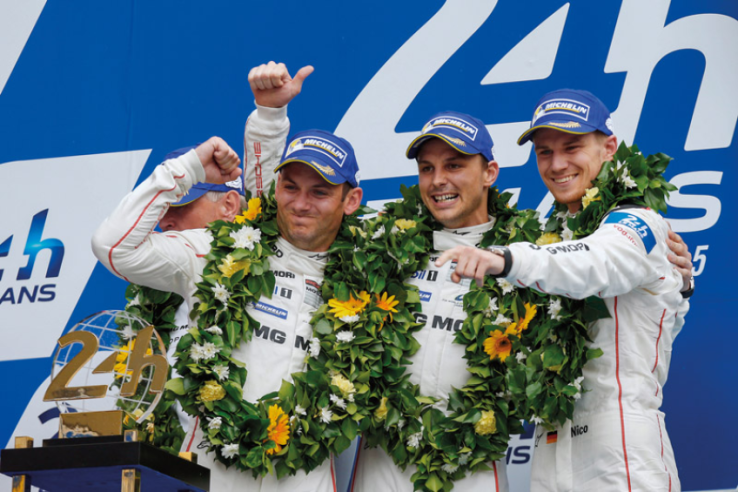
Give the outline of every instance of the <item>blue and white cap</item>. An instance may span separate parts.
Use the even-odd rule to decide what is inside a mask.
[[[230,181],[223,184],[199,183],[194,184],[187,194],[181,198],[178,202],[170,204],[170,207],[178,207],[190,204],[210,191],[221,192],[237,191],[241,196],[245,196],[243,181],[240,175],[236,180]],[[175,150],[169,153],[165,156],[164,160],[174,159],[196,148],[201,144],[186,147]]]
[[[349,142],[328,132],[320,130],[308,130],[295,134],[287,144],[284,151],[281,163],[275,169],[275,173],[290,162],[298,162],[308,165],[321,175],[327,181],[335,186],[347,182],[353,187],[358,187],[360,182],[360,172],[353,148]]]
[[[461,153],[469,155],[481,154],[489,161],[494,160],[493,149],[494,144],[490,135],[484,124],[478,119],[466,114],[452,111],[446,111],[434,115],[424,126],[420,135],[411,142],[406,152],[406,156],[410,159],[416,158],[419,150],[423,143],[432,138],[440,138]]]
[[[572,134],[584,134],[593,132],[598,130],[609,136],[613,134],[613,125],[610,113],[606,106],[593,94],[585,90],[562,89],[547,93],[538,102],[532,119],[530,128],[523,133],[518,140],[518,144],[522,145],[531,139],[535,131],[542,128],[549,128]]]

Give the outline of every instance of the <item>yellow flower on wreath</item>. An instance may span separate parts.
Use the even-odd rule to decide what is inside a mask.
[[[497,432],[496,425],[496,417],[493,411],[481,411],[482,415],[480,419],[474,424],[475,432],[479,435],[488,435],[493,434]]]
[[[135,345],[135,338],[123,346],[119,348],[116,357],[116,363],[113,371],[116,378],[122,378],[124,374],[128,376],[132,375],[133,370],[126,370],[127,366],[127,362],[129,355],[133,350]],[[146,356],[152,356],[152,349],[149,347],[146,352]]]
[[[489,337],[483,342],[484,350],[490,357],[490,361],[498,357],[500,361],[504,362],[511,352],[512,348],[511,342],[507,335],[510,334],[514,334],[515,329],[513,324],[504,332],[497,330],[491,332]]]
[[[350,299],[347,301],[340,301],[336,298],[329,299],[328,303],[331,308],[333,308],[328,311],[333,314],[337,319],[346,316],[353,316],[363,311],[370,300],[370,296],[366,291],[362,291],[357,299],[350,295]]]
[[[208,380],[204,385],[200,387],[199,392],[201,401],[217,401],[222,399],[226,396],[226,392],[224,388],[214,380]]]
[[[246,220],[255,220],[258,215],[262,212],[261,202],[260,198],[253,198],[248,201],[248,205],[247,210],[243,211],[242,215],[237,215],[234,219],[236,223],[241,224],[245,223]]]
[[[387,404],[388,398],[386,397],[382,397],[380,404],[380,405],[374,413],[375,417],[380,420],[384,420],[388,412]]]
[[[340,373],[336,373],[332,378],[330,384],[339,388],[344,398],[348,398],[356,392],[355,385]]]
[[[596,187],[592,187],[594,188],[587,189],[582,199],[582,206],[585,210],[590,204],[592,202],[601,200],[601,196],[597,196],[600,190]]]
[[[537,306],[529,303],[524,303],[525,310],[525,314],[523,320],[519,322],[518,331],[521,332],[528,328],[529,323],[530,323],[537,313]]]
[[[401,231],[405,231],[414,227],[418,224],[413,220],[406,219],[400,218],[402,219],[397,219],[395,222],[395,226]]]
[[[536,241],[536,245],[542,246],[557,243],[562,241],[562,239],[559,235],[554,232],[548,232],[541,235]]]
[[[251,260],[245,259],[239,261],[235,261],[232,255],[228,254],[222,261],[220,265],[218,265],[218,269],[222,272],[223,276],[229,278],[240,270],[244,270],[244,275],[248,274],[250,270]]]
[[[274,404],[269,407],[268,412],[270,423],[267,429],[267,438],[264,442],[271,440],[277,445],[274,448],[267,450],[267,454],[270,455],[280,451],[284,445],[286,445],[290,437],[290,428],[288,416],[284,412],[277,404]]]
[[[395,295],[389,296],[387,292],[383,292],[380,298],[379,294],[375,294],[376,298],[376,307],[388,313],[383,318],[382,323],[378,329],[381,330],[388,316],[389,316],[391,322],[393,319],[392,313],[397,313],[398,311],[394,308],[399,304],[399,300],[395,300]]]
[[[368,237],[366,233],[362,228],[351,225],[349,225],[349,229],[352,234],[354,238],[358,232],[362,238],[364,238]]]

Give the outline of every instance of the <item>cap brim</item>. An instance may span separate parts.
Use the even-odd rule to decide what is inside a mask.
[[[319,169],[313,164],[307,161],[300,159],[295,158],[291,158],[282,162],[276,167],[274,171],[275,173],[281,169],[281,168],[290,163],[296,162],[304,164],[308,166],[317,172],[324,180],[330,184],[335,185],[339,185],[349,181],[345,180],[337,182],[332,181]],[[343,179],[339,176],[336,176],[340,179]]]
[[[193,188],[184,196],[177,202],[170,204],[170,207],[179,207],[187,205],[195,201],[204,195],[210,190],[206,190],[197,188]]]
[[[437,138],[442,140],[459,152],[466,155],[473,155],[480,154],[480,152],[469,152],[462,149],[444,135],[436,133],[426,133],[415,138],[410,144],[406,151],[406,156],[408,159],[412,159],[416,158],[422,143],[432,138]]]
[[[555,125],[556,121],[550,121],[543,124],[537,125],[528,129],[521,135],[517,141],[518,145],[523,145],[532,139],[534,132],[540,129],[548,128],[565,133],[581,135],[594,132],[598,128],[585,124],[580,124],[578,131],[573,129]],[[563,124],[569,124],[570,122],[566,121],[559,123]]]

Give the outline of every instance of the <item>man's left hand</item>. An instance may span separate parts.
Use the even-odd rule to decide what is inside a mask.
[[[669,229],[669,237],[666,242],[672,252],[668,256],[668,260],[672,263],[683,278],[683,286],[682,291],[689,290],[693,273],[692,256],[682,238],[676,233]]]

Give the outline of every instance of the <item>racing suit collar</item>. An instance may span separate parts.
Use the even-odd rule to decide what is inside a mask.
[[[326,252],[313,252],[307,251],[297,248],[282,237],[279,237],[275,245],[275,253],[279,257],[285,257],[287,260],[287,265],[290,270],[298,272],[304,275],[322,277],[327,263],[328,255]]]
[[[496,221],[495,217],[489,216],[489,221],[485,223],[469,227],[454,229],[444,229],[440,231],[434,231],[433,235],[434,247],[435,251],[445,251],[455,246],[459,245],[478,246],[482,239],[483,235],[493,227]]]

